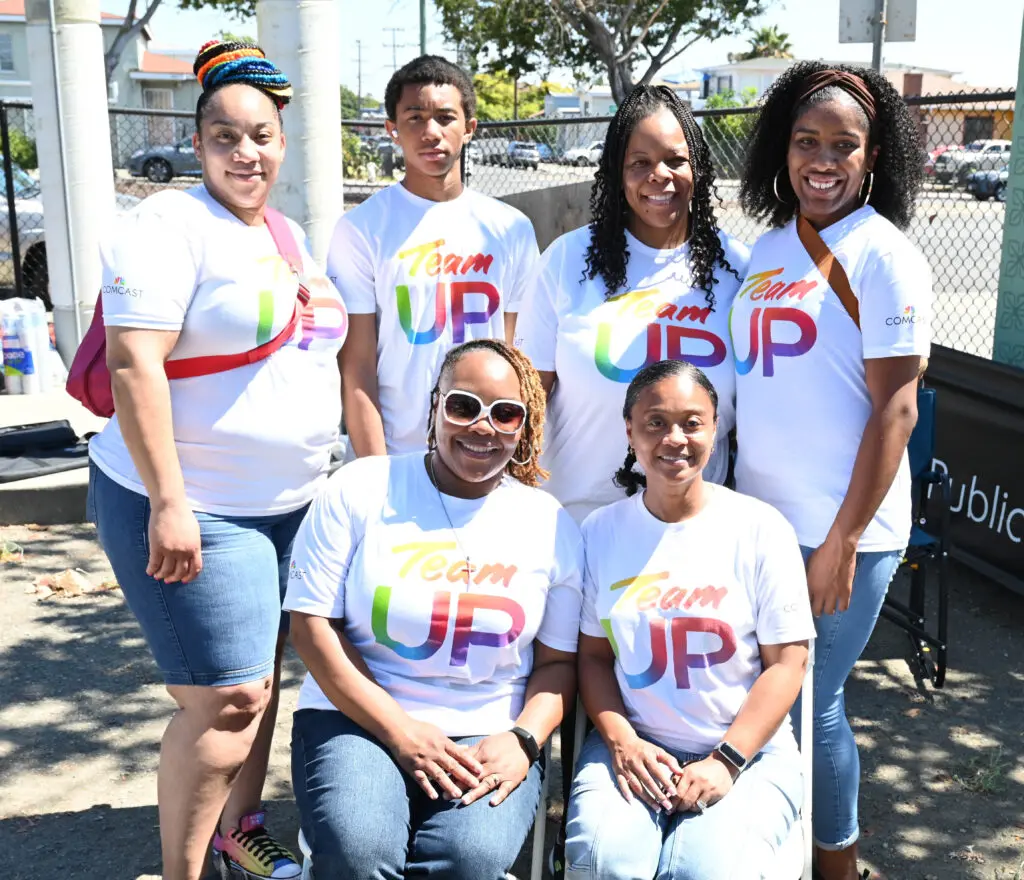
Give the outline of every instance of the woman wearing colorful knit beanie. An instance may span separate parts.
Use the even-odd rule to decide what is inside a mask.
[[[216,41],[203,45],[193,67],[204,90],[196,106],[195,152],[202,165],[203,183],[189,190],[167,189],[148,198],[122,221],[103,246],[103,304],[115,415],[91,445],[90,517],[177,708],[163,738],[157,787],[165,880],[200,880],[212,841],[219,867],[250,878],[293,878],[302,873],[293,856],[266,832],[260,805],[275,721],[286,620],[281,611],[294,535],[326,472],[340,422],[340,383],[336,360],[347,331],[347,313],[337,293],[315,265],[300,227],[265,206],[286,150],[280,112],[292,94],[287,78],[252,44]]]

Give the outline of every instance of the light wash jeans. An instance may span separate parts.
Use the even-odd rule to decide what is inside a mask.
[[[584,746],[573,783],[568,815],[566,847],[566,880],[757,880],[771,866],[797,819],[802,802],[803,785],[798,753],[761,753],[739,777],[728,795],[701,814],[689,812],[670,815],[657,813],[637,799],[627,802],[616,785],[609,751],[597,731],[591,731]],[[707,757],[668,750],[681,762]]]
[[[416,782],[399,767],[385,746],[339,711],[304,709],[294,714],[292,741],[292,778],[303,832],[312,852],[314,880],[397,880],[426,877],[444,880],[502,880],[513,864],[531,828],[538,805],[543,771],[541,762],[534,763],[522,784],[499,806],[491,807],[488,795],[467,807],[441,798],[432,802]],[[473,743],[483,737],[456,737],[458,743]]]
[[[869,640],[884,601],[890,583],[902,559],[903,551],[857,552],[851,601],[847,611],[815,618],[816,635],[813,690],[814,712],[813,737],[813,833],[815,845],[825,850],[840,850],[852,845],[859,838],[858,811],[860,768],[859,756],[853,733],[846,715],[844,689],[846,680]],[[800,698],[791,711],[795,730],[799,734]],[[801,547],[806,562],[814,548]]]

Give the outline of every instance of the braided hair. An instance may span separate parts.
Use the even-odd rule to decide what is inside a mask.
[[[716,420],[718,412],[718,394],[713,384],[704,372],[687,361],[662,360],[641,369],[633,378],[627,388],[622,414],[625,421],[631,421],[633,410],[641,394],[645,389],[671,377],[684,377],[703,388],[709,396],[712,406],[712,411]],[[647,479],[645,474],[634,469],[637,460],[635,452],[630,445],[622,466],[616,472],[613,478],[614,484],[624,490],[627,497],[635,495],[639,488],[647,486]]]
[[[902,97],[883,76],[868,68],[808,61],[793,65],[778,78],[764,96],[748,146],[746,163],[741,182],[740,201],[746,213],[775,227],[782,227],[794,217],[798,209],[798,202],[785,169],[793,124],[807,108],[827,100],[853,101],[843,90],[835,86],[824,87],[800,101],[810,77],[830,69],[858,77],[874,99],[875,117],[872,122],[862,113],[863,124],[868,132],[868,149],[879,148],[868,202],[877,212],[899,228],[906,229],[912,218],[917,193],[923,182],[923,153],[918,126]],[[776,178],[779,198],[775,195]]]
[[[285,74],[266,58],[264,51],[255,42],[210,40],[201,47],[193,65],[193,71],[203,91],[196,105],[195,124],[198,131],[212,96],[222,88],[232,84],[246,84],[261,91],[272,100],[280,117],[280,110],[291,100],[293,89]]]
[[[518,350],[497,339],[477,339],[457,346],[449,350],[441,366],[437,381],[431,391],[427,441],[430,448],[436,447],[436,413],[441,395],[441,383],[463,356],[475,351],[489,351],[501,357],[509,363],[518,377],[522,399],[527,409],[527,419],[514,454],[506,466],[506,473],[525,485],[536,486],[550,475],[539,464],[543,443],[546,397],[539,375],[527,356]]]
[[[620,106],[609,126],[603,152],[590,197],[592,219],[583,280],[591,280],[600,275],[607,288],[606,297],[612,297],[626,286],[629,254],[626,232],[630,211],[623,188],[623,171],[624,159],[630,137],[638,124],[663,108],[668,109],[680,123],[688,146],[694,179],[689,219],[689,259],[695,286],[704,291],[707,305],[714,309],[714,269],[719,266],[742,280],[726,259],[719,235],[719,228],[711,202],[712,196],[719,201],[710,150],[691,111],[670,88],[660,86],[638,85]]]

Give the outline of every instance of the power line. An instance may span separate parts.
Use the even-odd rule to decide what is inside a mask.
[[[384,32],[391,32],[391,46],[393,59],[392,60],[392,72],[397,71],[397,48],[399,48],[399,44],[397,42],[397,34],[404,32],[404,28],[398,28],[392,27],[390,28],[383,28]],[[389,44],[385,43],[383,47],[387,48]],[[403,49],[406,44],[402,44]]]

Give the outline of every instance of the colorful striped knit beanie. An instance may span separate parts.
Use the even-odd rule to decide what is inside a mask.
[[[284,73],[266,58],[264,51],[257,44],[235,41],[211,40],[202,46],[193,65],[193,70],[204,92],[208,92],[220,86],[236,83],[244,83],[259,89],[268,95],[276,104],[279,109],[289,102],[293,93],[292,87]]]

